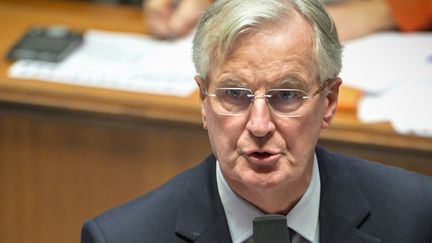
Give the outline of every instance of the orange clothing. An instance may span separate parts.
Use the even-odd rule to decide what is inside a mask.
[[[432,0],[387,0],[391,11],[396,23],[401,30],[406,31],[411,31],[432,30]]]

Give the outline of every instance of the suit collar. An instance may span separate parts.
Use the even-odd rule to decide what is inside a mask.
[[[357,186],[350,171],[343,165],[347,161],[343,161],[338,157],[318,147],[316,151],[317,153],[321,182],[321,202],[319,219],[320,223],[320,243],[335,242],[343,242],[352,243],[369,242],[371,243],[380,242],[380,240],[360,230],[360,226],[368,219],[371,211],[369,204],[364,198],[361,191]]]
[[[231,238],[223,207],[218,192],[216,178],[216,160],[214,156],[210,156],[200,165],[196,169],[198,173],[195,173],[193,178],[190,179],[185,187],[185,191],[184,200],[178,213],[175,231],[181,237],[193,242],[231,242]]]

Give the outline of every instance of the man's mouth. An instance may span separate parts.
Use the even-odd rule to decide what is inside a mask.
[[[279,159],[281,154],[269,151],[250,151],[249,153],[245,153],[245,156],[248,161],[253,164],[263,166],[267,166],[272,165]]]
[[[254,152],[249,155],[250,156],[260,159],[268,158],[268,157],[272,156],[272,154],[268,152]]]

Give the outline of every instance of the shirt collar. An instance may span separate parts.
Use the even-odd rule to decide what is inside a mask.
[[[233,243],[238,243],[243,242],[251,237],[253,233],[253,218],[264,215],[261,211],[232,191],[232,190],[226,181],[220,169],[219,162],[218,160],[216,170],[218,191],[224,208],[231,236]],[[287,224],[288,226],[310,242],[318,242],[319,236],[319,225],[318,221],[320,194],[321,187],[318,167],[316,155],[314,155],[312,174],[311,181],[305,193],[300,200],[291,211],[287,214]]]

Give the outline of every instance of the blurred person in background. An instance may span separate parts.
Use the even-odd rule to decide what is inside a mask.
[[[359,37],[375,32],[384,30],[399,29],[403,31],[411,31],[430,30],[432,27],[432,0],[320,0],[326,4],[326,9],[334,20],[338,29],[340,39],[343,41]],[[159,38],[171,38],[182,37],[191,33],[195,28],[198,21],[206,9],[212,2],[212,0],[145,0],[143,3],[143,9],[149,29],[150,33]]]

